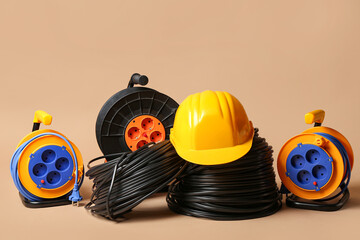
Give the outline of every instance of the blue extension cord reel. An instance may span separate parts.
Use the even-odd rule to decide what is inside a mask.
[[[31,208],[38,208],[56,206],[69,204],[74,202],[78,204],[82,199],[79,192],[84,176],[83,172],[84,168],[82,158],[80,152],[76,146],[62,134],[53,130],[45,129],[38,130],[41,122],[48,126],[52,121],[52,116],[43,111],[36,111],[33,123],[33,128],[32,132],[23,138],[18,145],[11,159],[10,170],[14,183],[18,190],[22,201],[25,206]]]
[[[354,158],[352,147],[346,138],[339,132],[331,128],[321,126],[325,116],[325,112],[321,109],[305,114],[305,123],[310,124],[315,123],[314,127],[306,130],[302,133],[288,140],[280,150],[277,164],[278,172],[282,182],[281,192],[286,194],[286,204],[290,207],[323,211],[335,211],[341,209],[349,199],[350,195],[348,187],[350,181]]]

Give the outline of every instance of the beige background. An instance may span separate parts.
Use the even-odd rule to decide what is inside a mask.
[[[309,127],[304,124],[303,115],[310,110],[321,108],[326,110],[325,124],[342,132],[353,145],[355,156],[359,156],[360,82],[360,1],[196,1],[185,0],[143,1],[62,1],[34,0],[12,1],[0,0],[0,81],[1,127],[0,150],[1,154],[0,177],[1,200],[0,239],[71,239],[75,237],[86,239],[164,239],[298,239],[320,237],[324,239],[357,239],[360,220],[360,174],[356,157],[351,185],[351,200],[342,211],[330,213],[289,209],[285,207],[275,215],[261,219],[229,222],[219,222],[176,215],[168,211],[163,195],[146,201],[131,214],[129,221],[118,224],[93,217],[83,209],[69,206],[36,210],[23,207],[9,173],[9,161],[18,141],[31,130],[33,113],[38,109],[46,110],[55,117],[51,128],[62,132],[79,147],[86,162],[100,154],[95,138],[95,119],[103,103],[114,93],[126,87],[130,75],[136,71],[149,76],[149,86],[169,95],[179,102],[190,94],[208,89],[229,91],[243,103],[250,118],[274,147],[275,158],[284,141]],[[91,182],[86,180],[81,192],[88,200]]]

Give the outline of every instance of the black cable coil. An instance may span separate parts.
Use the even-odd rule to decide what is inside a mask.
[[[90,201],[84,208],[90,210],[92,214],[113,220],[119,220],[125,217],[123,215],[129,212],[144,200],[165,187],[179,175],[184,170],[187,163],[181,158],[177,154],[171,143],[167,140],[157,144],[150,143],[140,148],[136,151],[108,155],[91,160],[88,165],[89,170],[87,171],[86,176],[93,180],[93,193]],[[117,157],[112,160],[92,167],[89,165],[95,161],[108,157]]]
[[[281,207],[281,195],[278,190],[275,180],[275,173],[273,167],[272,147],[270,147],[264,138],[259,137],[257,128],[255,134],[252,148],[245,156],[233,162],[226,164],[209,166],[190,164],[185,169],[170,186],[167,198],[168,207],[173,211],[180,214],[197,217],[207,218],[215,220],[238,220],[256,218],[267,216],[277,212]]]

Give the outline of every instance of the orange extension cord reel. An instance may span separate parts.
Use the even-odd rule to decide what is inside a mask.
[[[315,123],[315,126],[292,138],[287,141],[279,152],[277,165],[280,178],[282,182],[282,192],[287,194],[286,204],[290,207],[324,211],[333,211],[341,209],[349,198],[350,194],[348,189],[354,160],[353,150],[347,139],[339,132],[331,128],[321,126],[325,116],[325,112],[321,109],[305,114],[305,123],[310,124]]]

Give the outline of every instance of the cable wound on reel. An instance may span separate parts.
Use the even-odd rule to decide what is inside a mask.
[[[173,125],[175,113],[178,107],[178,103],[168,96],[153,89],[144,87],[134,87],[135,83],[144,86],[148,83],[148,77],[136,73],[132,75],[127,88],[113,95],[103,106],[98,115],[96,123],[96,137],[99,146],[104,155],[121,152],[134,151],[146,144],[152,142],[160,142],[169,139],[170,129]]]
[[[12,157],[10,165],[11,174],[15,185],[19,191],[21,200],[26,207],[33,208],[38,208],[65,205],[76,202],[78,206],[82,198],[79,192],[83,179],[83,164],[80,152],[76,146],[72,142],[59,132],[48,129],[43,129],[39,130],[40,124],[50,125],[52,121],[52,116],[43,111],[36,111],[35,113],[32,132],[23,138],[18,145]]]
[[[279,175],[283,185],[282,189],[286,196],[286,204],[290,207],[323,211],[335,211],[341,209],[349,199],[350,194],[348,188],[351,176],[351,170],[353,166],[354,158],[351,145],[343,135],[337,131],[331,128],[321,126],[325,116],[324,110],[316,110],[305,114],[305,121],[308,125],[314,123],[314,127],[306,130],[302,133],[288,140],[283,146],[279,153],[277,165]]]
[[[94,215],[117,221],[123,220],[125,214],[129,213],[135,207],[147,198],[163,189],[180,174],[185,168],[187,163],[181,158],[177,154],[170,142],[167,140],[157,144],[151,143],[147,144],[132,152],[113,154],[93,159],[89,163],[86,175],[93,180],[93,192],[90,202],[84,207]],[[109,161],[92,167],[89,165],[96,161],[108,157],[113,159]]]
[[[185,169],[170,186],[167,198],[168,205],[171,210],[179,214],[216,220],[238,220],[262,217],[270,215],[278,211],[282,207],[281,196],[276,185],[273,164],[272,149],[264,138],[259,137],[258,130],[253,128],[252,123],[248,120],[245,110],[239,101],[229,93],[206,91],[199,94],[191,95],[181,103],[175,118],[174,127],[171,132],[170,139],[179,155],[191,163]]]

